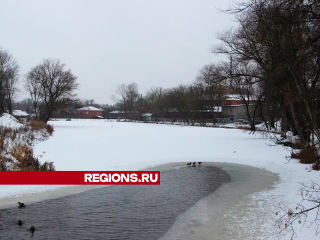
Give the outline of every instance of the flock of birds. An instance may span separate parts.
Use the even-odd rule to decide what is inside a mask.
[[[190,162],[188,163],[187,164],[187,165],[192,167],[196,167],[196,162],[192,162],[194,163]],[[202,162],[198,162],[198,165],[201,165]]]
[[[32,234],[33,235],[35,231],[36,230],[34,226],[31,226],[29,229],[29,230]],[[18,202],[19,206],[19,208],[25,208],[26,207],[24,203]],[[19,220],[18,223],[19,226],[21,227],[23,224],[22,220]]]

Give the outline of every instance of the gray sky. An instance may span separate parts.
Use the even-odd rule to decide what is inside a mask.
[[[80,98],[93,99],[99,103],[112,103],[111,97],[118,84],[136,82],[139,86],[139,91],[144,94],[151,86],[173,87],[181,83],[191,83],[195,78],[199,70],[206,64],[219,61],[223,58],[210,52],[211,47],[218,42],[215,37],[216,33],[234,25],[229,16],[218,12],[217,8],[226,8],[233,2],[229,0],[85,0],[19,0],[0,0],[0,26],[1,32],[0,47],[9,51],[21,65],[21,75],[25,74],[29,69],[47,58],[60,59],[77,76],[80,87],[77,93]],[[27,93],[21,93],[18,99],[27,98]]]

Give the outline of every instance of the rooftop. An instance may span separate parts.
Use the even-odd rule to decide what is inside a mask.
[[[102,111],[104,110],[91,106],[87,106],[79,109],[76,110],[83,111]]]
[[[30,116],[29,115],[27,112],[20,110],[13,110],[12,113],[13,116],[26,117]]]
[[[111,112],[110,113],[110,114],[114,114],[125,113],[124,111],[120,111],[116,110]]]
[[[146,113],[141,115],[144,117],[150,117],[154,114],[150,113]]]

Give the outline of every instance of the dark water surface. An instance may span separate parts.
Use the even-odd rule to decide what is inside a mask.
[[[122,239],[131,240],[157,239],[166,233],[173,224],[176,218],[201,199],[211,193],[223,183],[230,180],[229,175],[219,168],[201,166],[196,168],[188,167],[161,173],[161,186],[113,186],[91,190],[78,194],[27,205],[25,209],[11,208],[0,210],[0,239],[69,239]],[[34,235],[27,231],[32,225],[37,229]],[[16,224],[20,218],[23,222],[22,228]]]

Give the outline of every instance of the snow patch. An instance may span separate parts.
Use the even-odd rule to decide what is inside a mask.
[[[0,127],[4,127],[16,129],[22,127],[23,125],[23,124],[19,122],[16,118],[9,114],[5,113],[0,117]]]

